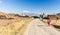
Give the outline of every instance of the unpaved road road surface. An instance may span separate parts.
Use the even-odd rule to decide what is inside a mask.
[[[36,20],[31,21],[28,26],[23,35],[60,35],[60,32],[56,30],[53,26],[49,26],[38,19],[34,19]]]

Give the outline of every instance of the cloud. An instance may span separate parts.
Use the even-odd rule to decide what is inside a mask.
[[[0,1],[0,5],[2,2],[3,1]]]
[[[23,13],[30,13],[30,11],[26,10],[24,10]]]

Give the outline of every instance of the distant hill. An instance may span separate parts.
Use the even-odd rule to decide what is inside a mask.
[[[9,13],[0,12],[0,18],[16,18],[17,16],[17,18],[21,16],[22,15],[17,14]]]
[[[57,13],[57,15],[60,15],[60,13]]]
[[[0,15],[6,15],[6,13],[2,12],[0,12]]]

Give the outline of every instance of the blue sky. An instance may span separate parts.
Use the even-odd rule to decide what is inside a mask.
[[[60,0],[0,0],[0,11],[11,13],[20,13],[18,14],[23,13],[44,13],[42,12],[47,13],[59,13],[60,11]]]

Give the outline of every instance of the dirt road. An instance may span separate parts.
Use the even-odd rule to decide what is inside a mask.
[[[56,30],[53,26],[49,26],[38,19],[34,19],[36,20],[31,21],[26,30],[24,33],[24,35],[60,35],[60,32]]]

